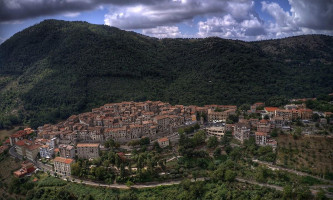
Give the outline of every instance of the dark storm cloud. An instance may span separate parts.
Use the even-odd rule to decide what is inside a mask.
[[[94,9],[98,6],[103,4],[122,5],[132,5],[140,3],[141,4],[154,4],[162,1],[148,0],[140,0],[142,1],[134,0],[0,0],[0,22],[19,20],[35,17],[47,15],[57,14],[67,12],[76,12]]]
[[[294,19],[295,21],[299,26],[313,29],[322,30],[332,30],[333,28],[333,0],[289,0],[291,7],[292,7],[291,12],[295,14],[295,18]]]
[[[152,5],[148,5],[123,7],[118,7],[105,16],[105,24],[125,29],[138,29],[153,28],[159,26],[174,24],[179,23],[186,21],[191,20],[196,16],[201,16],[219,14],[226,14],[228,11],[228,4],[231,0],[171,0],[167,1],[161,1],[157,4]],[[242,2],[245,0],[233,0],[236,2]]]
[[[248,36],[252,36],[265,35],[267,34],[265,29],[263,28],[265,27],[255,27],[253,28],[247,28],[245,32],[245,35]]]

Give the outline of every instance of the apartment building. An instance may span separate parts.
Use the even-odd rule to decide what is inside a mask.
[[[100,148],[100,144],[88,143],[79,143],[81,144],[77,144],[77,154],[78,158],[82,159],[86,159],[95,158],[99,157]]]
[[[70,176],[71,174],[71,164],[75,162],[73,159],[60,157],[56,157],[54,160],[54,171],[59,174],[65,176]]]

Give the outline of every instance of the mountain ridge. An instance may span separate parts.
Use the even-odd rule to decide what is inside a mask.
[[[57,20],[46,20],[16,34],[0,45],[0,112],[3,120],[8,121],[8,116],[16,116],[18,120],[35,126],[67,117],[72,114],[85,111],[109,102],[117,102],[125,100],[161,100],[176,104],[233,104],[252,103],[256,101],[264,101],[275,98],[311,97],[332,92],[333,78],[332,60],[333,50],[333,37],[322,35],[297,36],[283,39],[248,42],[237,40],[228,40],[215,37],[200,39],[158,39],[104,25],[95,25],[84,22],[69,22]]]

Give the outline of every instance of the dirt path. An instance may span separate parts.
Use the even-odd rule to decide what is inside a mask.
[[[333,181],[321,178],[321,177],[316,176],[303,172],[287,168],[286,168],[279,166],[275,165],[271,163],[266,162],[257,160],[255,159],[251,160],[254,162],[268,166],[269,168],[281,170],[296,174],[296,175],[303,176],[308,176],[314,178],[315,178],[322,181],[327,182],[333,185]]]

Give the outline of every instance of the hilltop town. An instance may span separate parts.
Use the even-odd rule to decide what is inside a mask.
[[[111,183],[128,181],[138,182],[182,177],[184,172],[175,171],[171,164],[175,162],[181,166],[185,164],[190,169],[197,165],[206,168],[212,157],[218,160],[224,156],[233,157],[238,148],[243,148],[247,152],[251,149],[252,153],[243,153],[245,157],[252,158],[255,163],[257,158],[273,163],[278,162],[277,151],[285,149],[285,142],[279,138],[287,136],[300,137],[307,135],[318,135],[323,130],[327,130],[330,136],[332,127],[332,112],[320,112],[307,108],[305,102],[310,99],[296,99],[285,105],[277,107],[265,106],[265,103],[258,102],[248,107],[231,105],[215,105],[195,106],[173,105],[159,101],[132,102],[110,103],[88,112],[70,116],[67,120],[54,124],[45,124],[36,130],[26,128],[11,135],[1,148],[3,152],[9,148],[9,154],[24,161],[19,170],[12,172],[14,176],[20,178],[32,173],[36,170],[41,170],[55,176],[69,179],[80,178]],[[206,164],[191,163],[193,159],[204,159]],[[319,172],[313,170],[314,175]],[[253,148],[258,150],[253,152]]]
[[[75,158],[82,159],[91,159],[98,158],[100,154],[100,149],[104,147],[104,143],[110,139],[121,144],[125,144],[133,140],[147,138],[151,141],[157,140],[161,146],[165,146],[169,144],[169,136],[173,136],[179,129],[197,124],[201,125],[209,136],[215,136],[220,139],[228,131],[232,133],[233,137],[241,143],[250,139],[250,135],[253,134],[257,145],[270,145],[274,150],[277,146],[277,142],[270,136],[271,130],[278,129],[287,132],[291,131],[290,123],[298,119],[307,121],[312,119],[313,111],[306,108],[305,104],[293,104],[285,105],[284,108],[272,107],[265,107],[265,103],[254,103],[246,113],[247,115],[256,117],[245,119],[243,115],[240,116],[237,123],[226,123],[230,116],[235,116],[238,107],[231,105],[206,105],[203,107],[193,106],[173,105],[159,101],[148,101],[144,102],[126,102],[107,104],[99,108],[96,108],[89,112],[71,116],[66,120],[53,125],[47,124],[37,128],[37,138],[28,137],[34,132],[29,128],[17,132],[9,137],[9,142],[11,146],[15,146],[17,154],[30,160],[35,162],[38,158],[54,159],[54,171],[64,176],[72,174],[70,165],[75,162]],[[332,113],[324,113],[328,116]]]

